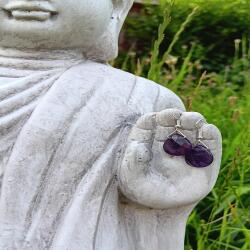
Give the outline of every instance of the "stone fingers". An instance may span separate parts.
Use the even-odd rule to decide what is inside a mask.
[[[221,134],[218,128],[215,126],[211,124],[204,124],[201,129],[202,131],[203,138],[202,141],[204,143],[208,146],[211,151],[216,151],[217,149],[221,149],[221,140],[222,142]]]
[[[162,111],[158,113],[157,112],[156,121],[159,126],[166,127],[174,127],[176,124],[176,120],[180,118],[183,112],[177,109],[167,109]]]
[[[205,118],[200,113],[194,112],[183,112],[180,118],[181,128],[184,130],[195,130],[204,123],[206,122]]]
[[[148,171],[149,163],[152,157],[151,149],[147,145],[147,144],[136,141],[132,141],[128,145],[118,173],[118,177],[119,185],[120,189],[124,195],[135,201],[137,200],[138,193],[141,189],[140,183],[142,179],[143,184],[146,180],[146,176]]]
[[[167,109],[157,113],[156,118],[156,123],[155,138],[156,140],[161,142],[165,141],[169,134],[170,134],[175,130],[176,120],[182,115],[182,111],[181,111],[177,109]]]
[[[216,180],[219,172],[220,165],[222,153],[222,141],[221,134],[217,127],[211,124],[204,124],[201,129],[203,137],[202,142],[206,145],[213,155],[214,161],[213,159],[213,163],[210,166],[206,168],[206,172],[208,176],[210,189],[214,186]]]
[[[147,166],[152,157],[152,153],[150,149],[145,144],[136,142],[131,142],[128,146],[123,159],[122,166],[123,169],[126,174],[127,175],[131,175],[131,179],[132,177],[133,176],[137,176],[145,174]]]
[[[128,138],[127,147],[123,159],[121,166],[120,173],[120,177],[122,182],[131,183],[135,182],[140,176],[145,177],[149,163],[152,158],[152,154],[151,147],[153,138],[155,123],[155,113],[149,113],[139,118],[135,125],[132,129]]]
[[[171,173],[173,165],[178,166],[183,170],[183,166],[190,165],[197,168],[215,165],[219,165],[218,161],[221,157],[221,138],[219,130],[213,125],[207,124],[205,118],[200,114],[196,112],[183,112],[174,109],[170,109],[157,113],[156,120],[155,139],[153,145],[153,149],[154,155],[157,155],[157,159],[161,158],[164,163],[166,170],[161,166],[157,168],[164,173],[167,171]],[[173,132],[180,135],[173,137],[168,142],[167,146],[163,149],[164,142]],[[182,156],[185,160],[182,165],[178,164],[178,158],[172,156]],[[184,136],[188,139],[186,144],[184,143],[186,139],[180,136]],[[203,149],[205,145],[209,149]],[[186,171],[190,171],[189,167]],[[188,145],[189,150],[186,149]],[[179,147],[176,146],[180,143]],[[158,166],[157,162],[155,165]]]
[[[144,115],[138,119],[138,120],[135,125],[132,129],[129,136],[128,141],[128,143],[135,141],[143,143],[148,143],[152,141],[155,127],[155,118],[156,114],[154,113],[150,113],[145,115]]]
[[[212,149],[216,147],[217,143],[216,138],[220,137],[220,133],[218,129],[213,125],[207,124],[205,118],[200,114],[196,112],[183,112],[179,110],[175,109],[167,109],[157,113],[156,118],[155,138],[157,141],[164,142],[169,135],[170,134],[175,131],[175,127],[178,118],[180,121],[180,127],[178,130],[184,134],[190,141],[194,143],[197,142],[198,131],[199,127],[202,127],[201,130],[204,131],[204,143],[207,142],[211,145]]]

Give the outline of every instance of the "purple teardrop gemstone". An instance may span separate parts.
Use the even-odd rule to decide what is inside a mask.
[[[213,156],[210,150],[205,147],[204,146],[199,144],[194,147],[185,155],[185,159],[186,163],[192,166],[197,168],[201,168],[209,166],[213,161]]]
[[[192,149],[192,145],[190,141],[188,139],[181,135],[177,133],[176,133],[172,135],[164,142],[163,147],[164,151],[169,154],[174,156],[178,156],[185,155],[188,151]]]

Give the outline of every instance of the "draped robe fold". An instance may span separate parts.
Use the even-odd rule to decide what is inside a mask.
[[[130,250],[141,249],[135,239],[142,238],[148,242],[148,249],[158,249],[157,236],[153,236],[150,240],[145,237],[152,234],[159,223],[156,214],[151,216],[150,221],[140,221],[140,213],[135,210],[133,216],[128,205],[122,204],[118,190],[116,172],[126,146],[126,142],[129,131],[138,118],[145,113],[178,106],[180,102],[176,96],[158,85],[105,65],[87,61],[65,71],[57,71],[52,74],[54,79],[30,114],[19,126],[18,134],[5,162],[0,197],[0,250],[41,250],[45,249],[62,250],[115,250],[119,249]],[[137,219],[132,218],[138,213]]]

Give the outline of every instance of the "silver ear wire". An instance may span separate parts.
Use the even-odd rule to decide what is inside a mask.
[[[201,144],[208,149],[208,146],[201,140],[203,140],[203,136],[202,125],[207,122],[203,119],[201,119],[197,121],[195,125],[195,126],[197,129],[197,144],[199,143]]]
[[[206,123],[206,121],[202,118],[200,119],[196,122],[195,126],[197,129],[201,128],[204,123]]]
[[[177,129],[181,128],[181,123],[180,119],[177,119],[176,122],[175,128]]]
[[[179,130],[182,126],[181,125],[181,120],[180,119],[181,115],[180,113],[178,118],[174,115],[172,116],[176,119],[176,123],[175,127],[174,125],[175,129],[168,137],[169,137],[174,134],[177,133],[181,135],[185,138],[187,137]]]

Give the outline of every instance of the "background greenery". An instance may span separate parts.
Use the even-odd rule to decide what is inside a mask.
[[[188,110],[200,112],[206,116],[208,123],[213,123],[219,127],[223,136],[223,156],[220,174],[216,186],[207,198],[201,201],[189,218],[185,243],[185,249],[211,250],[216,249],[250,249],[250,45],[249,41],[250,29],[250,1],[244,0],[176,0],[174,4],[163,0],[159,6],[146,5],[137,13],[131,13],[125,27],[123,47],[120,56],[113,64],[123,69],[151,79],[173,90],[182,97]]]

